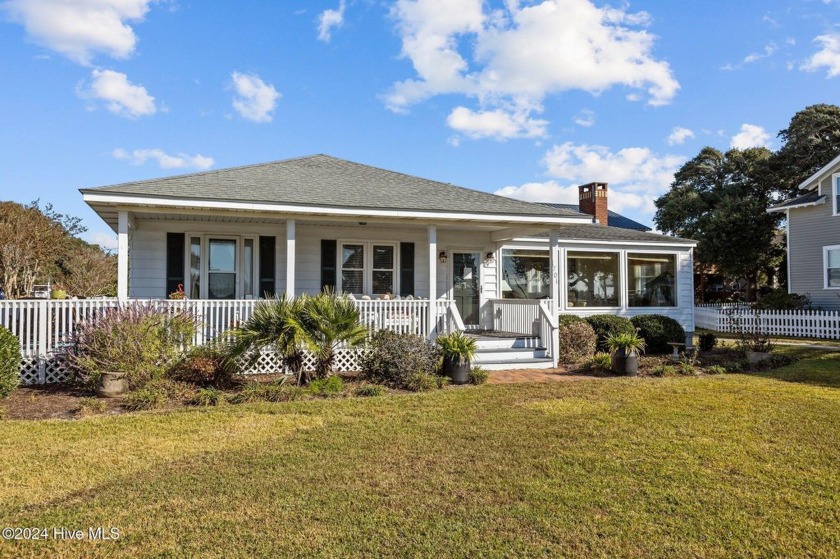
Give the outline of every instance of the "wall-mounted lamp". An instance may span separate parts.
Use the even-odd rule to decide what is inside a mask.
[[[495,254],[492,252],[487,252],[484,261],[485,266],[489,266],[494,264],[495,262]]]
[[[439,254],[439,259],[440,263],[445,264],[447,261],[447,254],[445,251],[441,251]]]

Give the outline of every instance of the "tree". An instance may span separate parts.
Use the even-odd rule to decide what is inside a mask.
[[[778,136],[784,144],[773,157],[771,167],[778,189],[786,195],[791,197],[801,194],[798,189],[799,184],[840,154],[840,107],[834,105],[818,104],[807,107],[793,116],[788,127],[779,132]]]
[[[90,244],[80,239],[71,238],[68,244],[67,249],[57,262],[59,270],[58,280],[67,292],[71,296],[88,297],[100,295],[115,296],[117,287],[117,260],[116,256],[103,250],[97,245]]]
[[[670,191],[655,201],[657,212],[654,220],[661,231],[699,240],[695,256],[699,270],[714,268],[727,276],[747,278],[748,284],[748,300],[754,300],[759,274],[781,258],[778,247],[773,243],[780,219],[780,215],[765,213],[777,192],[769,166],[771,152],[765,148],[735,149],[724,153],[707,146],[676,173]]]

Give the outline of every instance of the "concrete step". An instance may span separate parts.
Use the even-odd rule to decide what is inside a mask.
[[[480,366],[484,369],[489,371],[498,370],[527,369],[546,369],[553,368],[553,361],[549,358],[531,358],[529,359],[503,360],[497,360],[485,362],[475,362],[475,365]]]
[[[520,337],[487,337],[475,336],[479,349],[495,349],[518,348],[540,348],[542,345],[539,337],[522,336]]]
[[[545,358],[546,354],[546,348],[479,348],[476,353],[475,362],[479,363],[489,361],[504,360],[509,361],[522,359],[541,358]]]

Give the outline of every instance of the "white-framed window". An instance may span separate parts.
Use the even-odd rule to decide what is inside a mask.
[[[501,298],[520,299],[544,299],[550,297],[551,289],[550,283],[551,279],[549,251],[541,248],[502,248],[501,253]]]
[[[840,245],[823,246],[824,264],[824,285],[825,289],[840,289]]]
[[[600,250],[596,251],[582,250],[568,250],[566,260],[567,282],[567,302],[569,307],[612,308],[620,307],[622,290],[621,279],[621,253],[617,251]]]
[[[833,206],[833,215],[837,216],[840,215],[840,173],[836,173],[832,175],[832,190],[831,194]]]
[[[204,233],[199,234],[187,232],[187,254],[185,276],[189,278],[187,296],[193,299],[250,299],[256,297],[258,265],[257,258],[257,238],[231,235],[220,235]]]
[[[393,243],[373,241],[339,241],[338,262],[339,269],[337,291],[358,296],[365,295],[377,296],[398,293],[397,276],[397,244]]]
[[[677,270],[677,259],[676,254],[656,253],[627,252],[628,294],[628,307],[677,307],[677,286],[676,282]]]

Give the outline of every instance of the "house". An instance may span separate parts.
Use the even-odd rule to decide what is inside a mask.
[[[809,295],[813,304],[826,310],[840,310],[840,155],[799,185],[804,194],[771,207],[767,211],[785,213],[787,224],[787,260],[788,292]]]
[[[267,293],[312,294],[329,287],[363,300],[411,301],[411,309],[423,307],[422,332],[430,337],[443,328],[531,333],[545,340],[558,313],[635,315],[655,312],[674,317],[689,333],[694,329],[692,259],[693,241],[612,226],[607,208],[607,184],[597,183],[580,186],[581,208],[575,209],[520,201],[322,155],[81,190],[84,199],[119,236],[118,290],[119,298],[162,299],[182,285],[189,299],[254,299]],[[400,311],[391,303],[390,317],[408,317],[406,302]]]

